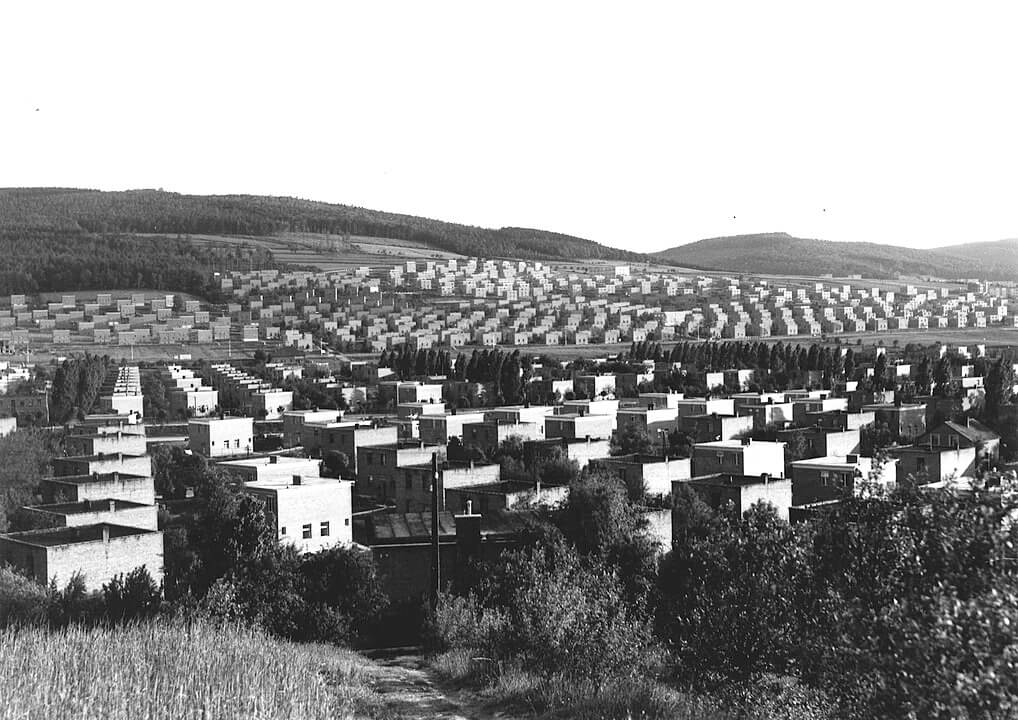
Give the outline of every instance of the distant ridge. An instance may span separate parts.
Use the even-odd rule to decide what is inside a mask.
[[[841,276],[860,274],[866,277],[893,278],[899,275],[937,277],[951,279],[959,278],[1014,279],[1018,273],[1018,239],[950,246],[926,250],[864,242],[840,242],[796,237],[784,232],[773,232],[711,238],[653,253],[652,257],[674,264],[698,268],[736,272],[814,276],[826,274]]]
[[[489,229],[406,215],[287,197],[240,195],[200,196],[145,189],[115,192],[60,188],[0,188],[0,234],[55,232],[66,234],[136,233],[270,236],[287,232],[346,234],[414,241],[442,250],[468,255],[533,259],[588,259],[639,260],[641,254],[605,246],[585,239],[548,231],[513,227]]]

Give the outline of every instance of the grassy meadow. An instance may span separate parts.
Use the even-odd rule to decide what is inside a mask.
[[[8,629],[0,631],[0,718],[59,720],[89,718],[125,720],[212,718],[289,719],[350,718],[372,702],[362,674],[363,657],[334,647],[293,644],[272,639],[259,632],[201,623],[150,623],[117,629],[90,629],[76,626],[61,632],[36,629]]]

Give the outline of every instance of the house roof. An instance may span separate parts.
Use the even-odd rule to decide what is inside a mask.
[[[976,420],[969,420],[967,425],[963,425],[952,421],[948,421],[942,424],[975,444],[991,440],[999,440],[1000,436],[992,430]]]
[[[432,512],[416,512],[414,513],[377,513],[367,517],[369,539],[365,544],[374,545],[417,543],[430,542]],[[525,534],[534,516],[534,512],[512,512],[499,510],[482,515],[481,530],[482,537],[489,539],[509,539]],[[439,516],[439,538],[445,541],[454,541],[456,532],[455,515],[449,511],[440,511]]]
[[[0,536],[7,540],[37,547],[50,547],[102,541],[104,528],[108,529],[110,539],[129,536],[153,534],[158,531],[116,525],[108,523],[35,530],[8,534]]]

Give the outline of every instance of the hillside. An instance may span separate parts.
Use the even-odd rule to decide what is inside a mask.
[[[97,234],[223,235],[265,237],[296,233],[363,236],[408,241],[459,254],[532,259],[637,259],[639,254],[607,247],[585,239],[540,230],[517,228],[486,229],[412,216],[293,198],[240,195],[216,196],[185,195],[155,190],[136,190],[120,192],[54,188],[29,188],[21,189],[0,189],[0,236],[43,232]]]
[[[954,246],[927,250],[860,242],[839,242],[794,237],[786,233],[763,233],[707,239],[652,254],[666,262],[699,268],[770,274],[815,276],[828,273],[838,276],[860,274],[866,277],[887,278],[900,274],[956,278],[977,277],[993,279],[1012,278],[1018,271],[1018,241],[1010,240]]]

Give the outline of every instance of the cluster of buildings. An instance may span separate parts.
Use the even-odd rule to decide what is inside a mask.
[[[387,267],[363,267],[327,273],[265,271],[235,274],[221,280],[223,291],[232,293],[242,302],[239,317],[259,326],[265,339],[281,321],[288,327],[312,320],[343,342],[359,344],[376,352],[406,343],[415,350],[432,347],[614,344],[689,337],[718,338],[812,336],[1015,325],[1018,314],[1009,302],[1016,290],[1008,284],[972,282],[965,285],[861,284],[827,282],[773,283],[765,279],[712,275],[685,275],[623,265],[594,265],[583,270],[557,268],[539,262],[453,259],[441,261],[410,261]],[[416,299],[411,305],[399,302],[408,295]]]
[[[131,293],[122,297],[102,292],[84,299],[65,293],[59,301],[35,302],[23,295],[10,295],[8,307],[0,307],[0,351],[43,345],[270,343],[306,351],[315,348],[315,339],[304,324],[314,321],[338,340],[376,351],[404,344],[416,348],[511,345],[614,344],[688,337],[717,338],[810,336],[1015,325],[1018,321],[1012,284],[971,282],[966,285],[863,284],[828,281],[778,283],[742,276],[680,274],[643,267],[595,264],[584,268],[563,268],[536,262],[456,258],[445,260],[410,260],[396,264],[326,272],[261,270],[218,277],[226,303],[212,304],[171,294]]]
[[[44,481],[42,501],[26,509],[41,527],[0,537],[0,562],[9,562],[41,580],[63,579],[80,570],[92,589],[141,564],[161,578],[161,546],[148,445],[170,441],[212,461],[236,480],[238,488],[265,501],[279,538],[306,553],[353,541],[373,549],[395,575],[429,543],[432,502],[450,525],[443,541],[455,547],[459,517],[500,548],[513,540],[514,514],[565,501],[571,472],[555,474],[555,467],[596,468],[619,482],[635,500],[647,501],[649,526],[665,549],[671,542],[670,512],[652,500],[687,486],[713,507],[743,511],[759,500],[772,504],[781,517],[795,521],[872,486],[888,487],[918,478],[929,484],[964,483],[997,462],[1000,436],[975,421],[949,421],[978,403],[984,391],[974,363],[961,365],[961,395],[900,399],[893,390],[862,390],[856,382],[844,382],[830,390],[802,389],[779,392],[733,392],[695,398],[672,392],[638,392],[637,383],[674,370],[674,363],[644,361],[625,371],[575,373],[570,380],[554,380],[538,365],[530,381],[544,398],[553,387],[561,398],[571,393],[590,399],[562,399],[556,403],[460,408],[448,401],[459,383],[440,376],[407,381],[385,377],[383,368],[358,366],[361,375],[386,378],[367,385],[375,413],[367,415],[320,409],[289,410],[284,392],[228,363],[211,366],[210,387],[190,369],[175,364],[154,369],[175,401],[194,411],[179,436],[146,434],[139,369],[129,365],[114,367],[100,393],[99,411],[68,431],[64,456],[54,459],[54,476]],[[256,424],[277,429],[282,448],[270,453],[255,453]],[[879,461],[865,452],[864,433],[880,426],[889,445]],[[888,387],[911,377],[914,368],[902,363],[887,365]],[[240,414],[208,412],[226,392]],[[642,438],[636,452],[617,454],[625,435]],[[301,372],[301,364],[275,367],[282,379]],[[507,466],[495,459],[508,451],[516,462]],[[673,438],[687,438],[689,447],[677,452]]]
[[[33,529],[0,535],[0,565],[9,564],[45,585],[55,579],[61,587],[77,574],[81,576],[88,590],[97,590],[117,576],[124,575],[143,565],[156,583],[161,583],[163,575],[163,534],[158,525],[158,512],[151,463],[147,450],[145,427],[133,413],[124,412],[92,414],[69,430],[65,442],[66,455],[53,460],[53,475],[41,481],[39,501],[22,509]]]

